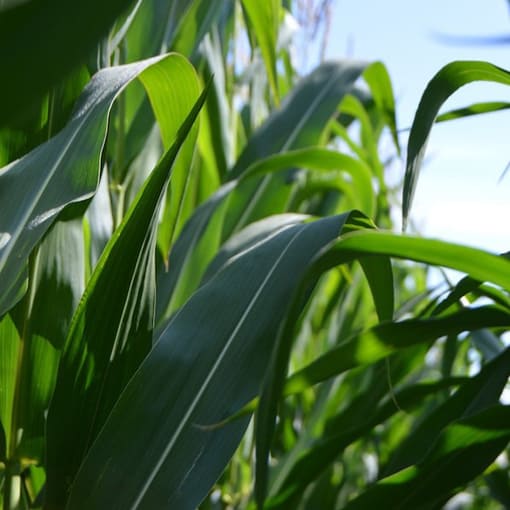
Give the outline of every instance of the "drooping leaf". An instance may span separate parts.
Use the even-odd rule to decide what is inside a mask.
[[[497,405],[448,426],[441,434],[437,442],[431,449],[425,459],[416,466],[412,466],[381,480],[345,506],[346,510],[353,510],[377,507],[390,507],[398,510],[410,508],[421,509],[435,508],[443,503],[461,487],[480,474],[491,464],[508,443],[510,439],[510,407]]]
[[[352,260],[370,254],[387,256],[451,268],[468,274],[472,277],[481,281],[491,282],[506,289],[510,289],[510,276],[508,271],[510,267],[510,261],[482,250],[447,242],[410,236],[398,235],[380,231],[366,230],[349,233],[337,241],[323,255],[322,261],[317,262],[318,264],[333,265],[335,260],[339,263]]]
[[[84,91],[69,123],[61,132],[20,159],[0,170],[0,201],[2,205],[2,214],[0,218],[0,286],[2,290],[0,297],[0,316],[12,307],[21,297],[26,289],[26,261],[33,248],[39,241],[61,211],[70,204],[88,199],[93,195],[98,184],[100,158],[105,139],[108,115],[112,102],[127,84],[146,69],[155,66],[166,76],[171,76],[176,67],[182,66],[183,57],[171,56],[159,57],[134,64],[102,70],[93,78]],[[163,101],[169,89],[153,80],[146,80],[147,91],[154,104]]]
[[[510,73],[505,70],[487,62],[477,61],[457,61],[446,65],[437,73],[427,86],[423,94],[414,118],[409,137],[407,158],[403,192],[403,226],[405,230],[422,162],[424,155],[429,134],[441,106],[456,90],[469,83],[477,81],[484,81],[500,83],[510,85]]]
[[[60,364],[55,391],[48,416],[47,429],[47,481],[46,496],[49,506],[63,506],[68,496],[69,488],[87,451],[127,381],[149,351],[152,344],[152,329],[154,325],[155,277],[154,257],[159,211],[169,179],[172,166],[187,136],[196,139],[197,130],[193,125],[205,98],[205,91],[193,107],[192,97],[182,94],[191,110],[187,117],[174,118],[175,141],[151,174],[125,218],[106,247],[87,286],[85,295],[73,319]],[[195,70],[182,59],[177,68],[179,78],[186,72],[193,78]],[[176,83],[177,88],[185,86],[185,79]]]
[[[280,323],[296,284],[296,276],[303,272],[313,255],[338,234],[348,216],[344,215],[303,224],[288,225],[288,217],[282,218],[286,226],[234,257],[184,304],[161,333],[153,349],[128,384],[87,456],[73,487],[69,504],[73,508],[135,508],[168,506],[185,509],[195,508],[205,496],[233,453],[247,425],[246,419],[214,431],[206,430],[201,426],[220,421],[252,398],[258,391]],[[126,470],[125,466],[135,462],[137,470]],[[132,441],[135,431],[144,441]],[[120,486],[126,488],[120,493],[111,489]],[[95,476],[99,469],[102,477]]]
[[[305,278],[301,281],[299,290],[293,298],[280,335],[277,341],[263,386],[257,415],[256,438],[256,479],[255,492],[257,503],[262,508],[267,490],[268,465],[267,461],[275,426],[278,402],[283,390],[292,347],[295,324],[298,318],[304,297],[322,274],[331,267],[321,267],[318,271],[314,271],[316,265],[312,265]],[[388,258],[384,256],[376,255],[372,257],[360,257],[367,278],[373,295],[375,306],[381,320],[388,320],[392,318],[394,306],[393,278],[391,264]],[[368,219],[358,212],[352,212],[344,228],[345,233],[373,226]]]
[[[250,138],[248,143],[230,173],[230,178],[237,178],[244,173],[249,166],[261,158],[295,149],[316,146],[328,121],[333,117],[340,101],[349,91],[366,66],[363,62],[324,63],[299,82],[297,86],[290,92],[281,105]],[[225,223],[223,236],[226,240],[232,233],[249,223],[272,214],[284,212],[292,189],[292,180],[289,176],[279,175],[274,178],[267,176],[245,184],[237,189],[230,199],[229,210]]]

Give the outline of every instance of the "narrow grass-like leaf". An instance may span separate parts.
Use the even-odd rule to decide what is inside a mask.
[[[57,382],[48,417],[47,488],[46,495],[49,506],[61,506],[65,503],[71,483],[84,456],[122,389],[151,347],[154,317],[155,280],[154,253],[159,211],[172,166],[186,137],[197,135],[193,125],[205,98],[205,91],[185,119],[174,119],[180,127],[174,143],[151,174],[132,207],[108,244],[88,284],[85,295],[74,317],[59,368]]]
[[[352,337],[326,353],[302,369],[291,375],[287,381],[283,394],[287,395],[298,393],[311,386],[355,367],[376,362],[399,349],[404,349],[420,343],[430,342],[440,337],[448,335],[457,335],[465,331],[471,331],[486,327],[508,327],[510,323],[510,315],[492,307],[481,307],[473,309],[465,309],[455,313],[438,318],[424,319],[411,319],[398,322],[381,323]]]
[[[399,143],[395,109],[395,99],[391,82],[388,72],[384,64],[380,62],[375,62],[367,67],[363,74],[363,78],[369,86],[374,102],[381,112],[384,120],[389,127],[396,149],[400,156],[400,143]]]
[[[13,441],[12,437],[11,428],[17,373],[17,360],[19,355],[20,343],[20,337],[15,325],[10,315],[6,315],[0,322],[0,423],[3,446],[0,458],[1,463],[6,461],[7,450],[10,448]]]
[[[300,286],[290,305],[282,330],[275,347],[263,388],[257,415],[256,436],[256,477],[255,494],[258,506],[262,507],[266,496],[267,488],[268,467],[267,462],[275,425],[277,410],[277,405],[283,390],[292,347],[295,325],[301,311],[304,298],[326,269],[322,266],[316,271],[316,266],[312,265],[305,276],[300,282]],[[393,315],[394,301],[392,267],[389,258],[382,256],[376,255],[370,259],[364,257],[364,264],[367,269],[366,276],[371,279],[370,284],[371,289],[374,293],[374,301],[381,319],[390,319]],[[361,213],[354,211],[349,216],[344,226],[344,231],[348,232],[362,228],[371,227],[370,222]]]
[[[247,14],[249,22],[249,29],[253,30],[260,48],[261,53],[264,60],[267,75],[274,100],[278,104],[279,98],[276,65],[276,58],[278,29],[280,18],[280,2],[277,0],[268,0],[262,3],[255,0],[242,0],[242,4]]]
[[[484,366],[477,375],[467,381],[448,399],[426,417],[402,443],[394,454],[383,472],[385,476],[396,472],[410,465],[418,463],[434,443],[442,430],[453,421],[472,415],[488,407],[497,403],[510,375],[510,348],[502,353]]]
[[[358,424],[347,429],[342,429],[337,427],[333,430],[328,430],[301,453],[290,468],[273,483],[272,490],[273,495],[269,498],[264,507],[268,509],[285,508],[303,493],[307,486],[323,472],[341,453],[346,447],[362,437],[379,424],[384,422],[399,411],[392,399],[387,399],[387,401],[374,408],[368,410]],[[422,383],[403,388],[395,394],[394,398],[398,403],[400,408],[406,410],[418,406],[428,397],[440,391],[459,384],[466,378],[452,378],[450,379],[442,379],[433,383]],[[350,415],[350,406],[344,411],[345,415]]]
[[[402,510],[410,508],[423,510],[442,506],[455,491],[483,472],[495,459],[510,441],[510,407],[497,405],[470,417],[450,425],[442,432],[438,440],[423,461],[382,480],[345,506],[346,510],[359,510],[378,507]]]
[[[452,110],[441,114],[436,117],[435,122],[438,123],[461,118],[506,110],[510,108],[510,103],[506,102],[482,102],[480,103],[474,103],[466,107]]]
[[[405,231],[421,165],[425,152],[428,137],[441,106],[456,90],[469,83],[477,81],[487,81],[510,85],[510,73],[505,70],[487,62],[477,61],[459,61],[448,64],[440,70],[428,84],[423,94],[414,118],[409,137],[407,158],[403,192],[403,227]]]

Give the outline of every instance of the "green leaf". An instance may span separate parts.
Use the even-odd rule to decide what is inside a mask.
[[[84,243],[81,218],[64,222],[56,222],[44,238],[31,260],[31,280],[30,289],[25,298],[12,312],[21,334],[19,356],[16,362],[18,369],[16,384],[16,402],[14,406],[11,433],[17,436],[16,444],[10,445],[9,454],[10,459],[30,458],[32,462],[42,462],[44,453],[45,416],[54,387],[61,350],[64,345],[73,314],[83,293],[85,276]]]
[[[490,113],[510,109],[510,103],[506,102],[482,102],[480,103],[474,103],[466,107],[452,110],[441,114],[436,117],[435,122],[438,123],[486,113]]]
[[[510,375],[510,348],[502,353],[484,366],[477,375],[471,378],[466,382],[450,397],[421,421],[415,429],[402,443],[394,454],[383,472],[383,476],[386,476],[418,462],[423,458],[444,428],[453,421],[472,415],[488,407],[497,403]]]
[[[258,160],[278,153],[317,145],[327,122],[335,115],[339,102],[351,89],[354,83],[366,67],[365,62],[344,62],[323,64],[299,82],[297,86],[288,94],[282,104],[250,138],[248,143],[230,173],[230,178],[237,178],[244,173],[249,166]],[[252,182],[247,182],[232,194],[224,229],[224,239],[247,224],[268,215],[284,212],[292,189],[290,176],[278,175],[274,179],[268,176]]]
[[[362,413],[357,422],[353,423],[353,415],[356,411],[356,404],[368,399],[365,393],[344,410],[342,415],[347,417],[350,423],[348,428],[342,428],[335,424],[334,428],[326,429],[322,435],[303,449],[293,463],[283,472],[279,472],[271,487],[271,496],[263,508],[284,508],[289,504],[289,500],[296,501],[310,483],[320,475],[331,463],[335,461],[346,447],[361,438],[379,424],[384,422],[402,409],[406,410],[419,405],[428,397],[440,391],[461,383],[465,379],[459,378],[446,378],[436,382],[415,384],[404,388],[395,393],[394,398],[399,404],[400,409],[396,407],[393,399],[388,399],[383,403],[374,407],[371,402],[364,406]]]
[[[268,0],[264,2],[260,2],[256,0],[242,0],[242,4],[247,14],[249,22],[248,29],[253,31],[256,37],[264,62],[272,94],[277,105],[279,101],[279,97],[276,66],[276,59],[278,28],[280,19],[280,2],[277,0]]]
[[[448,64],[440,70],[428,84],[423,94],[414,118],[409,137],[407,158],[403,194],[403,229],[405,230],[414,194],[430,131],[433,125],[442,104],[459,88],[474,81],[487,81],[510,85],[510,72],[486,62],[476,61],[459,61]]]
[[[163,506],[192,510],[199,504],[222,471],[236,448],[248,423],[245,419],[218,430],[205,430],[201,425],[216,423],[232,413],[252,398],[258,391],[280,323],[296,285],[296,276],[303,272],[314,255],[337,235],[348,215],[343,215],[305,224],[289,225],[287,216],[281,219],[286,226],[234,257],[184,304],[162,332],[152,350],[129,382],[100,433],[81,468],[71,493],[70,508],[157,508]],[[136,459],[136,470],[124,469]],[[133,441],[133,434],[143,437],[144,441]],[[124,488],[120,493],[111,488],[120,486]]]
[[[497,405],[470,417],[450,425],[442,432],[438,440],[423,461],[380,481],[345,506],[345,510],[353,510],[379,507],[383,508],[404,509],[412,508],[421,510],[432,508],[444,503],[459,488],[483,472],[495,459],[510,441],[510,407]]]
[[[162,323],[172,315],[191,295],[197,288],[208,265],[214,257],[221,243],[221,234],[225,209],[225,200],[230,192],[235,187],[235,182],[230,182],[220,188],[212,197],[199,207],[195,211],[185,226],[172,248],[172,256],[169,268],[162,268],[157,274],[157,307],[156,318],[158,324]]]
[[[395,100],[391,80],[385,65],[380,62],[375,62],[367,67],[363,74],[363,78],[369,86],[374,102],[381,112],[384,120],[389,128],[396,148],[399,155],[401,150],[398,136],[398,132],[396,120],[395,105]]]
[[[145,70],[140,79],[147,90],[159,87],[161,95],[151,100],[152,108],[156,117],[165,149],[169,148],[174,141],[176,130],[176,124],[175,119],[185,118],[190,106],[199,94],[199,82],[194,74],[189,73],[189,63],[184,59],[176,59],[170,74],[167,69],[154,66]],[[163,215],[161,228],[158,237],[161,251],[166,257],[175,236],[179,231],[186,218],[183,213],[183,205],[190,191],[189,186],[192,169],[191,164],[196,143],[195,137],[193,136],[185,140],[179,152],[172,171],[172,176],[166,199],[167,203]],[[178,88],[175,83],[178,78],[181,82]]]
[[[372,186],[372,179],[370,167],[362,161],[351,156],[329,149],[317,147],[298,149],[260,159],[249,166],[239,179],[241,181],[261,175],[287,170],[291,168],[302,168],[320,172],[337,171],[342,182],[352,186],[352,195],[355,201],[354,206],[369,216],[375,211],[375,197]]]
[[[47,480],[46,497],[49,504],[59,507],[65,503],[71,483],[83,458],[127,381],[149,351],[152,343],[152,329],[154,324],[155,274],[154,255],[159,212],[172,166],[183,143],[188,136],[196,140],[197,128],[192,126],[205,99],[205,91],[193,107],[190,96],[183,95],[191,110],[187,117],[174,118],[176,135],[174,143],[151,174],[125,218],[106,247],[87,286],[85,295],[73,319],[60,364],[57,381],[48,416],[47,435]],[[195,76],[192,66],[186,63],[187,69],[180,64],[177,68],[179,78],[186,72],[191,76]],[[175,81],[177,89],[186,85],[186,80]]]
[[[0,201],[2,205],[2,214],[0,218],[0,286],[2,290],[0,297],[0,317],[12,307],[25,292],[26,262],[30,253],[61,211],[70,204],[88,199],[93,195],[98,184],[100,158],[105,139],[108,114],[113,101],[127,84],[145,70],[155,65],[162,73],[171,73],[184,61],[183,57],[172,55],[152,59],[129,65],[105,69],[96,74],[84,91],[67,126],[57,135],[22,158],[0,170]],[[154,104],[163,101],[167,90],[153,81],[147,91]]]
[[[221,231],[227,206],[226,199],[242,183],[258,177],[285,171],[290,167],[302,167],[319,172],[336,171],[340,174],[346,174],[352,183],[352,193],[358,206],[363,210],[373,211],[375,204],[375,199],[372,189],[370,170],[366,164],[345,154],[323,148],[310,148],[292,151],[267,157],[252,164],[240,177],[225,184],[195,211],[172,248],[171,262],[169,269],[158,272],[158,323],[161,317],[168,318],[191,294],[197,287],[206,268],[221,244]],[[386,305],[391,303],[384,297]]]
[[[491,282],[510,291],[510,261],[482,250],[447,242],[402,235],[397,235],[381,231],[365,230],[348,234],[334,243],[324,253],[321,261],[316,261],[319,265],[323,263],[326,266],[350,261],[366,255],[382,255],[434,265],[444,266],[468,274],[477,280]]]
[[[0,322],[0,421],[2,440],[3,440],[2,451],[0,451],[0,461],[5,462],[8,448],[13,440],[11,433],[11,428],[17,373],[17,361],[21,344],[19,335],[14,323],[9,315],[6,315]]]
[[[287,381],[284,391],[284,395],[298,393],[311,386],[357,366],[373,363],[400,349],[407,348],[420,343],[430,342],[442,336],[451,335],[457,335],[465,331],[471,331],[486,327],[506,327],[510,325],[510,315],[500,310],[490,307],[471,308],[437,318],[404,320],[400,322],[388,322],[379,324],[367,330],[353,336],[318,358],[307,366],[291,375]]]
[[[306,275],[300,282],[299,290],[293,298],[279,337],[277,341],[264,383],[257,415],[256,434],[256,479],[255,492],[257,503],[261,508],[266,497],[268,472],[267,461],[275,425],[278,404],[284,385],[292,347],[295,326],[302,308],[304,298],[315,284],[320,276],[331,267],[317,267],[315,260]],[[370,280],[370,286],[374,294],[374,302],[381,319],[390,319],[393,315],[394,299],[392,270],[390,261],[385,257],[380,257],[376,255],[369,259],[364,257],[362,267],[367,269],[366,275]],[[354,211],[349,215],[343,227],[343,232],[349,232],[360,228],[373,227],[361,213]]]
[[[36,101],[40,100],[46,92],[79,64],[83,63],[119,15],[131,4],[133,0],[113,0],[105,4],[99,0],[77,0],[71,3],[64,0],[51,0],[44,2],[26,2],[11,9],[0,11],[0,58],[3,76],[8,77],[0,82],[0,125],[4,125],[17,115],[21,114]],[[53,27],[50,38],[47,31],[49,26]],[[65,23],[55,23],[55,20],[65,20]]]

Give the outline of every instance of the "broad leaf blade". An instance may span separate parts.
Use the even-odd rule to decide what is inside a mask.
[[[88,199],[93,195],[98,184],[100,159],[105,139],[108,115],[113,101],[126,85],[146,69],[154,65],[164,72],[167,66],[172,67],[173,62],[183,57],[171,56],[154,58],[134,64],[106,69],[96,74],[84,91],[69,123],[60,133],[22,158],[0,170],[0,200],[3,209],[0,219],[0,286],[2,290],[0,297],[0,317],[23,295],[26,275],[26,261],[33,248],[39,241],[61,211],[70,204]],[[156,102],[164,92],[156,84],[146,91]]]
[[[256,484],[255,488],[257,503],[262,508],[267,490],[268,462],[269,452],[276,422],[277,406],[283,390],[293,342],[295,326],[303,305],[303,301],[317,281],[327,268],[321,267],[317,272],[315,264],[312,264],[304,278],[300,282],[299,288],[292,300],[274,350],[266,378],[263,385],[260,403],[257,416],[256,441]],[[394,305],[393,280],[391,264],[387,257],[374,256],[372,260],[364,259],[367,270],[366,275],[370,280],[370,286],[374,293],[376,308],[382,319],[392,318]],[[371,222],[359,212],[353,211],[345,217],[345,221],[342,227],[342,233],[366,227],[372,227]]]
[[[205,98],[205,91],[185,119],[174,119],[179,129],[174,143],[151,174],[132,207],[108,244],[96,267],[81,303],[74,317],[59,368],[58,378],[48,417],[47,498],[50,505],[63,505],[68,495],[68,483],[72,481],[85,454],[125,384],[151,347],[154,320],[155,278],[154,255],[159,211],[172,166],[185,139],[189,136],[196,138],[197,129],[192,127]],[[187,73],[194,77],[194,69],[188,64]],[[179,75],[186,71],[180,66]],[[183,86],[184,81],[175,86]]]
[[[288,217],[283,217],[287,226],[235,257],[198,290],[178,312],[161,334],[153,349],[128,384],[99,435],[79,473],[69,502],[70,508],[156,508],[164,506],[186,509],[196,507],[224,468],[239,442],[247,424],[246,419],[213,432],[199,426],[220,422],[256,395],[267,365],[273,342],[290,297],[296,286],[296,276],[303,272],[313,255],[336,236],[345,218],[330,218],[306,224],[288,225]],[[144,437],[144,441],[132,441],[133,434]],[[111,489],[120,486],[126,488],[120,493]],[[136,470],[126,470],[125,466],[135,464]]]

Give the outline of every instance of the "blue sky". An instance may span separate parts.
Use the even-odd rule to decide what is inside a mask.
[[[426,2],[399,0],[335,0],[333,18],[326,57],[335,59],[348,56],[370,60],[381,60],[387,65],[395,88],[399,126],[403,128],[410,126],[421,95],[427,83],[442,66],[454,60],[485,60],[510,70],[510,46],[472,46],[446,45],[433,36],[436,32],[463,35],[510,34],[510,12],[506,0],[430,0]],[[497,181],[510,160],[510,112],[506,111],[454,121],[435,126],[429,141],[426,165],[420,177],[411,216],[425,235],[476,246],[497,252],[510,250],[510,174],[501,182]],[[443,111],[481,101],[510,101],[510,87],[491,84],[473,84],[460,89],[445,105]]]

